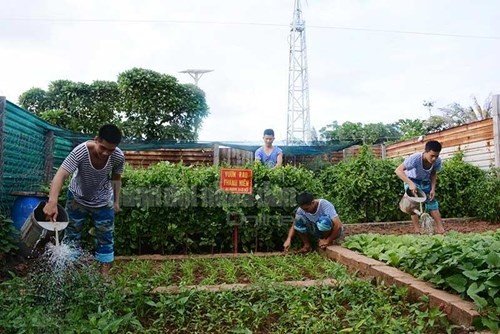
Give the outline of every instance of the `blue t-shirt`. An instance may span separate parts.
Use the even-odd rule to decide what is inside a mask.
[[[431,175],[432,171],[439,172],[442,168],[442,162],[439,156],[429,169],[425,169],[423,165],[423,152],[419,152],[411,155],[404,160],[405,172],[407,176],[411,179],[415,179],[420,181],[429,182],[431,181]]]
[[[326,216],[332,219],[338,216],[335,208],[332,203],[325,199],[319,199],[319,204],[317,209],[315,213],[310,213],[306,212],[301,208],[299,207],[296,212],[296,215],[306,219],[306,221],[313,223],[317,222],[321,216]]]
[[[277,163],[278,155],[282,154],[282,150],[278,147],[274,145],[272,152],[268,155],[264,152],[264,147],[261,147],[255,151],[255,160],[259,160],[262,164],[268,165],[270,167],[275,167]]]

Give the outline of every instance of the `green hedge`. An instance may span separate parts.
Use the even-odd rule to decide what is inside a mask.
[[[399,211],[398,203],[404,192],[403,185],[394,171],[401,161],[377,159],[365,146],[361,150],[358,157],[349,159],[324,169],[320,176],[327,198],[333,202],[343,222],[356,223],[376,221],[392,221],[404,219],[403,213]]]
[[[303,167],[287,166],[273,170],[259,164],[250,164],[242,167],[253,170],[253,195],[239,195],[226,193],[219,190],[219,166],[188,166],[163,162],[146,169],[127,168],[123,177],[122,200],[122,212],[116,216],[115,239],[117,254],[172,253],[208,253],[233,251],[234,223],[238,225],[239,251],[279,251],[290,227],[296,207],[295,195],[303,191],[309,191],[319,198],[326,198],[334,204],[343,222],[347,224],[376,221],[392,221],[405,220],[410,218],[399,210],[398,204],[403,192],[403,184],[393,172],[402,160],[378,160],[365,146],[357,158],[350,159],[315,172]],[[460,154],[444,163],[443,171],[439,172],[436,196],[440,204],[441,213],[445,217],[473,217],[497,223],[500,218],[500,181],[495,170],[485,172],[474,166],[464,162]],[[87,245],[91,245],[93,238],[88,235],[83,235]],[[65,198],[63,190],[61,201]]]
[[[122,212],[117,215],[116,224],[116,248],[118,254],[152,253],[225,252],[233,250],[233,237],[235,222],[238,228],[240,251],[269,251],[281,249],[287,232],[291,225],[295,206],[295,197],[297,193],[308,190],[322,197],[322,186],[312,172],[305,169],[288,166],[274,170],[259,164],[244,166],[253,170],[253,194],[244,195],[222,192],[219,188],[219,167],[214,166],[202,167],[185,166],[163,162],[146,169],[127,169],[123,177]]]

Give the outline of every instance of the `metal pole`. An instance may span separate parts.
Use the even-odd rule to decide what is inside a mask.
[[[237,254],[238,252],[238,220],[239,214],[235,212],[234,215],[234,236],[233,234],[234,239],[233,244],[234,250],[234,254]]]
[[[492,107],[493,125],[494,143],[495,165],[495,167],[500,168],[500,95],[497,94],[492,97]]]
[[[220,161],[219,162],[220,157],[220,153],[219,146],[218,144],[214,144],[213,149],[213,164],[214,166],[218,166]]]

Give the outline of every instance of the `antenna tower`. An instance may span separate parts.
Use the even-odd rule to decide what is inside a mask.
[[[310,144],[311,138],[309,100],[309,90],[308,79],[305,31],[305,22],[302,17],[301,3],[300,0],[295,0],[295,5],[289,39],[290,43],[289,62],[288,106],[287,123],[287,137],[286,141],[287,145],[302,144]]]

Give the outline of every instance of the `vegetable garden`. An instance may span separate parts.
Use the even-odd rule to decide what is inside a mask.
[[[500,229],[495,232],[486,232],[482,234],[466,234],[450,233],[445,236],[384,236],[371,234],[351,236],[343,245],[350,249],[356,250],[370,257],[387,263],[413,275],[418,278],[432,283],[439,288],[460,294],[463,298],[473,300],[482,315],[479,326],[487,327],[493,331],[498,333],[500,318]]]
[[[399,221],[406,218],[397,207],[402,192],[402,185],[393,172],[398,162],[376,159],[365,149],[359,157],[315,172],[299,167],[286,166],[279,169],[269,169],[260,165],[245,166],[253,170],[253,194],[247,195],[223,193],[218,188],[218,166],[188,166],[161,163],[146,169],[127,169],[123,179],[122,210],[116,217],[115,248],[117,255],[136,257],[132,260],[118,259],[111,271],[109,281],[99,276],[94,264],[81,264],[56,277],[39,258],[27,263],[29,270],[22,274],[6,273],[0,287],[0,332],[17,333],[218,333],[466,333],[465,329],[450,323],[442,311],[428,306],[426,295],[417,301],[410,300],[404,287],[375,285],[349,272],[346,267],[315,253],[300,256],[271,253],[261,257],[249,253],[280,252],[295,209],[295,194],[307,190],[334,203],[348,232],[351,223]],[[372,234],[348,235],[343,245],[385,262],[475,303],[481,315],[474,326],[498,332],[500,305],[499,259],[500,237],[496,224],[500,218],[500,182],[495,171],[484,172],[462,161],[459,155],[445,164],[438,180],[438,195],[443,217],[475,217],[494,231],[478,234],[449,233],[444,236],[397,236]],[[12,253],[14,248],[8,218],[0,218],[0,253]],[[188,254],[185,258],[141,259],[139,254]],[[85,233],[84,249],[92,249],[92,235]],[[248,253],[242,257],[215,255],[236,252]],[[235,226],[238,230],[237,249],[234,242]]]
[[[42,288],[27,285],[25,280],[15,279],[4,283],[1,290],[4,313],[0,325],[8,333],[35,333],[42,330],[46,333],[70,332],[75,333],[183,333],[187,332],[200,333],[329,333],[336,332],[377,333],[388,332],[439,333],[449,331],[453,328],[442,313],[435,309],[425,309],[423,303],[411,303],[407,301],[405,289],[390,287],[377,287],[349,275],[343,266],[314,254],[303,256],[284,256],[207,259],[190,259],[158,262],[138,260],[118,263],[112,270],[113,283],[104,282],[89,270],[65,278],[57,298],[47,292],[46,285],[42,284]],[[253,283],[247,288],[215,292],[195,290],[186,286],[190,284],[217,283],[246,282]],[[282,284],[286,279],[328,278],[335,278],[335,284],[303,287]],[[152,293],[152,288],[162,285],[176,285],[181,288],[175,293]],[[41,283],[49,277],[37,272],[36,283]]]

